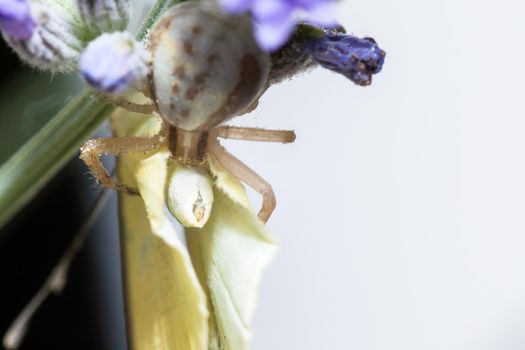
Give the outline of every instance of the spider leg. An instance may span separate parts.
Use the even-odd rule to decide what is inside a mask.
[[[269,130],[257,128],[240,127],[230,126],[221,126],[216,128],[217,137],[225,139],[230,139],[250,141],[267,142],[292,143],[296,138],[294,131],[284,130]]]
[[[139,104],[123,99],[115,99],[110,101],[112,102],[112,103],[127,110],[131,112],[145,114],[153,114],[156,110],[155,106],[152,104]]]
[[[88,140],[81,149],[80,159],[82,159],[92,173],[101,184],[107,187],[120,191],[132,194],[138,194],[137,190],[126,186],[114,179],[109,173],[100,160],[101,155],[116,155],[124,153],[143,152],[154,150],[162,146],[166,141],[165,137],[161,135],[157,135],[152,137],[136,137],[114,138],[101,138]]]
[[[262,207],[257,216],[265,223],[267,222],[276,206],[276,201],[274,193],[270,184],[249,167],[228,152],[223,148],[217,140],[211,144],[209,151],[220,164],[239,180],[245,183],[263,196],[263,200]]]
[[[156,112],[156,108],[154,104],[140,104],[132,102],[124,98],[114,97],[109,97],[105,95],[99,95],[106,101],[115,105],[123,108],[131,112],[143,114],[152,114]]]

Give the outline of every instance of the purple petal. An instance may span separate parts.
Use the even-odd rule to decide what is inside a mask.
[[[256,23],[255,35],[258,42],[262,48],[268,51],[273,51],[284,45],[292,33],[295,23],[295,15],[302,12],[305,16],[307,21],[323,26],[336,26],[338,23],[335,18],[335,4],[334,0],[219,0],[225,11],[231,13],[240,13],[250,11]]]
[[[32,35],[37,26],[37,25],[31,14],[30,6],[27,0],[0,0],[0,31],[14,38],[21,39],[29,39]]]
[[[338,23],[335,15],[336,13],[336,5],[334,1],[318,1],[305,8],[307,12],[307,20],[313,23],[323,26],[336,26]]]
[[[257,21],[270,21],[279,22],[283,21],[291,16],[295,7],[289,1],[279,0],[254,0],[251,9],[252,13]]]
[[[116,32],[111,34],[103,34],[89,44],[80,57],[79,64],[79,69],[81,74],[90,85],[99,90],[106,93],[121,94],[125,92],[142,80],[147,74],[147,68],[146,57],[144,53],[144,49],[134,42],[129,34]]]
[[[255,37],[260,47],[264,50],[270,52],[277,50],[285,44],[292,33],[295,26],[295,22],[291,18],[282,21],[278,21],[274,22],[270,21],[266,22],[260,22],[255,25]]]
[[[242,13],[247,12],[252,5],[253,1],[254,0],[220,0],[220,4],[223,9],[226,13],[233,14],[238,14]]]

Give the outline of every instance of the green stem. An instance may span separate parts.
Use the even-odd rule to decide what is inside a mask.
[[[143,23],[137,34],[137,40],[143,40],[146,36],[150,29],[162,14],[165,11],[171,7],[186,0],[158,0],[152,8],[149,14]]]
[[[31,139],[14,154],[0,169],[0,228],[20,209],[48,182],[78,150],[82,143],[93,134],[111,111],[113,107],[106,104],[99,99],[93,99],[90,95],[94,92],[86,91],[71,101],[54,117]]]
[[[65,164],[78,150],[83,143],[96,132],[99,127],[109,114],[113,111],[114,107],[104,102],[99,98],[93,98],[93,90],[87,89],[68,104],[56,115],[33,137],[12,156],[0,169],[0,228],[4,226]],[[152,26],[165,10],[182,0],[159,0],[153,7],[138,33],[136,38],[143,40]]]

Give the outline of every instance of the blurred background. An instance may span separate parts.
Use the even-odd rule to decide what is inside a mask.
[[[522,3],[514,0],[444,0],[437,2],[414,0],[345,0],[340,3],[340,19],[351,33],[374,37],[387,53],[385,66],[370,88],[355,87],[344,78],[320,69],[270,89],[253,114],[233,122],[239,125],[296,130],[299,139],[292,146],[227,142],[229,150],[255,169],[273,185],[279,204],[268,226],[282,247],[264,277],[255,322],[254,350],[280,349],[417,350],[525,350],[525,170],[525,112],[523,90],[525,48],[520,43],[525,33]],[[116,213],[114,204],[109,206],[72,271],[69,284],[61,298],[52,298],[36,316],[25,349],[125,349],[120,286]],[[72,236],[98,189],[76,158],[0,235],[0,272],[3,286],[0,290],[0,332],[38,288]],[[19,67],[17,60],[2,46],[0,103],[4,112],[0,119],[2,152],[27,137],[43,124],[35,111],[59,109],[67,97],[49,95],[65,87],[72,92],[77,84],[61,77],[49,78]],[[18,92],[28,93],[27,75],[34,79],[32,95],[21,101],[13,101]]]

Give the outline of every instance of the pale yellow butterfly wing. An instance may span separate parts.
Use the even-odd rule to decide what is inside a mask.
[[[257,299],[257,293],[262,273],[273,257],[277,246],[270,237],[250,206],[243,186],[210,157],[210,167],[216,178],[214,189],[215,201],[209,221],[202,229],[187,229],[186,237],[189,251],[202,283],[206,286],[217,330],[220,349],[229,350],[246,350],[251,348],[251,339],[252,335],[251,324]]]
[[[137,154],[121,157],[119,164],[119,176],[125,183],[138,185],[142,197],[121,196],[122,247],[124,257],[125,283],[130,339],[135,349],[174,349],[247,350],[251,348],[251,323],[255,308],[260,278],[264,269],[272,259],[277,246],[266,232],[251,206],[242,184],[227,172],[211,157],[208,162],[214,178],[214,203],[209,221],[202,229],[186,229],[187,250],[177,238],[174,223],[165,203],[168,151],[162,150],[148,155]],[[117,117],[112,122],[119,136],[135,134],[150,135],[158,131],[158,122],[129,119],[129,112],[124,123]],[[208,307],[209,318],[207,318],[206,303]]]
[[[147,156],[139,154],[121,156],[119,160],[119,178],[127,184],[137,184],[142,196],[120,195],[121,242],[123,255],[124,284],[129,341],[132,349],[143,350],[203,350],[208,348],[208,335],[206,297],[198,281],[186,249],[178,237],[173,224],[165,213],[164,190],[166,174],[166,160],[168,155],[166,151]],[[158,126],[154,121],[142,125],[144,117],[139,121],[140,130],[133,132],[133,116],[127,112],[125,116],[126,122],[119,128],[119,121],[114,122],[115,127],[120,130],[119,135],[132,133],[144,134],[157,132]]]

